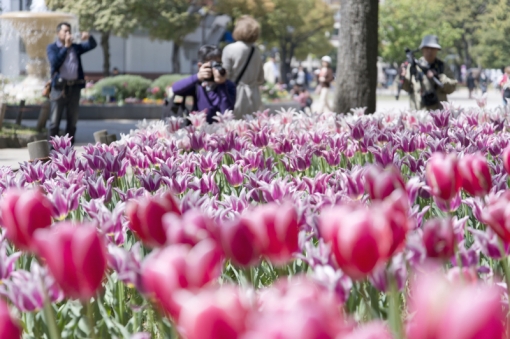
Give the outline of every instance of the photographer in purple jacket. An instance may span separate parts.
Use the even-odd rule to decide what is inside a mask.
[[[198,56],[199,61],[198,64],[199,69],[198,73],[182,80],[175,82],[172,87],[174,94],[185,97],[190,96],[194,98],[193,111],[200,111],[206,110],[208,123],[212,124],[217,113],[223,114],[227,110],[233,110],[236,99],[236,85],[231,81],[227,79],[226,71],[221,64],[222,52],[217,46],[205,45],[199,49]]]

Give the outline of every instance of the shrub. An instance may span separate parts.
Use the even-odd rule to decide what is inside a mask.
[[[151,84],[150,80],[140,76],[132,75],[120,75],[118,76],[105,78],[97,82],[94,86],[93,92],[93,96],[97,99],[101,97],[104,98],[102,94],[102,89],[105,87],[116,87],[116,97],[118,100],[135,97],[141,100],[147,97],[147,93],[149,88]]]
[[[166,75],[163,75],[153,81],[150,87],[150,92],[155,99],[162,99],[166,97],[167,93],[166,89],[172,86],[176,81],[180,80],[189,76],[190,75],[176,74],[170,74]]]

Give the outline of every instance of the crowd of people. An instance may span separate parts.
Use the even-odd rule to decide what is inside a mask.
[[[233,33],[234,42],[228,45],[222,51],[218,46],[208,45],[202,46],[198,52],[198,73],[174,83],[172,87],[174,95],[183,97],[179,103],[173,99],[167,102],[169,109],[165,111],[169,114],[185,115],[185,107],[186,97],[193,97],[193,111],[207,111],[207,122],[214,123],[216,115],[231,110],[236,118],[240,118],[248,112],[256,112],[264,109],[260,87],[265,84],[284,86],[288,89],[292,99],[297,102],[303,111],[311,111],[313,92],[317,100],[312,111],[319,113],[332,110],[328,98],[335,77],[331,57],[327,56],[322,57],[320,67],[309,71],[300,63],[283,76],[276,55],[269,55],[265,63],[262,54],[255,44],[260,35],[260,25],[252,16],[242,16],[237,20]],[[73,43],[70,24],[64,22],[58,25],[56,42],[48,46],[48,58],[50,62],[52,75],[50,96],[52,108],[49,132],[50,137],[58,134],[58,127],[64,112],[67,118],[67,132],[71,136],[75,135],[80,93],[85,84],[80,55],[96,47],[97,43],[86,31],[82,35],[82,44]],[[436,36],[430,35],[424,37],[420,46],[422,57],[418,60],[403,63],[400,68],[390,74],[392,82],[396,80],[398,87],[396,98],[399,98],[401,90],[408,91],[411,109],[424,109],[431,110],[440,108],[443,101],[447,101],[447,95],[455,91],[458,82],[443,61],[436,57],[441,48]],[[466,80],[470,99],[477,87],[485,94],[490,80],[486,73],[471,70],[467,73]],[[505,106],[510,96],[510,67],[507,67],[499,83]],[[119,74],[118,70],[114,70],[113,75]]]

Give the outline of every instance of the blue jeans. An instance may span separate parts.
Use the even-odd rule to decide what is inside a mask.
[[[73,145],[75,141],[76,126],[78,119],[79,104],[81,92],[80,86],[66,86],[62,89],[57,89],[52,87],[50,95],[51,105],[51,112],[49,128],[49,137],[56,136],[59,134],[59,128],[63,113],[65,112],[67,121],[66,132],[72,139]]]

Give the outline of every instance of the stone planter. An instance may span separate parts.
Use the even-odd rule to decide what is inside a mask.
[[[28,143],[41,140],[47,140],[47,133],[38,133],[36,134],[16,134],[5,136],[0,136],[0,148],[26,148]]]

